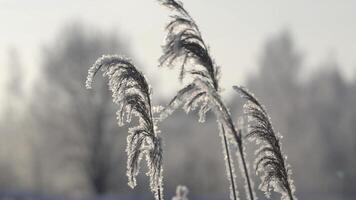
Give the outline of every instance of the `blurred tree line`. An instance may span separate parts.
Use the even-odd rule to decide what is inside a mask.
[[[43,48],[40,72],[31,90],[27,92],[22,88],[26,86],[20,55],[14,50],[9,51],[8,77],[0,127],[1,134],[0,151],[0,191],[10,190],[33,191],[39,193],[75,195],[104,194],[121,194],[129,192],[126,176],[126,128],[117,128],[115,117],[115,107],[111,102],[111,95],[107,89],[104,81],[97,81],[93,92],[84,88],[87,70],[101,54],[132,54],[126,39],[115,32],[107,34],[93,30],[79,23],[75,23],[64,28],[53,43]],[[320,64],[319,71],[307,79],[303,78],[303,56],[297,48],[289,31],[284,31],[267,40],[259,60],[259,73],[248,79],[246,86],[264,103],[272,118],[275,128],[283,134],[283,149],[288,155],[288,161],[292,165],[297,189],[297,195],[304,197],[321,194],[338,194],[343,197],[355,195],[356,165],[356,138],[353,133],[356,128],[356,81],[348,82],[340,75],[338,64],[334,61],[326,61]],[[186,116],[183,112],[178,112],[163,122],[161,128],[165,139],[164,154],[165,181],[166,190],[172,194],[176,184],[186,184],[194,194],[225,194],[227,185],[221,147],[213,117],[209,115],[206,124],[199,124],[193,115]],[[242,101],[236,95],[229,99],[231,110],[236,117]],[[136,193],[148,191],[147,180],[141,177]],[[167,103],[168,99],[161,99],[161,104]],[[258,183],[256,178],[255,187]]]

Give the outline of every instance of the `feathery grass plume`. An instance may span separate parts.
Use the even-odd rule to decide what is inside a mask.
[[[129,129],[129,134],[127,138],[127,146],[126,151],[128,156],[127,169],[128,183],[133,189],[136,185],[136,177],[139,172],[140,162],[143,156],[145,156],[149,170],[147,174],[150,178],[150,186],[151,190],[155,195],[155,199],[162,199],[162,145],[161,139],[158,135],[157,120],[153,119],[150,92],[150,88],[144,76],[135,68],[130,59],[121,56],[113,55],[104,55],[96,61],[94,65],[89,69],[86,84],[86,88],[92,88],[93,79],[99,70],[103,71],[103,76],[108,78],[108,84],[109,88],[112,92],[113,101],[119,108],[116,114],[119,126],[123,126],[125,121],[129,123],[133,115],[138,118],[138,125],[134,126]]]
[[[248,101],[244,105],[244,112],[249,118],[250,122],[248,127],[249,129],[246,137],[254,141],[258,144],[262,144],[260,148],[256,151],[255,170],[257,175],[261,174],[261,183],[259,187],[261,190],[265,192],[266,197],[270,197],[272,189],[273,191],[281,193],[283,200],[292,200],[296,199],[295,194],[295,187],[291,178],[292,173],[290,167],[286,162],[281,151],[281,143],[278,135],[276,135],[269,116],[265,109],[257,99],[248,91],[242,87],[234,86],[232,87],[238,92],[242,98],[246,99]]]
[[[185,73],[188,73],[194,76],[197,76],[213,85],[215,90],[219,90],[218,83],[219,68],[214,63],[209,53],[208,47],[202,38],[199,28],[189,14],[183,7],[182,3],[174,0],[159,0],[163,5],[177,12],[177,14],[171,16],[171,20],[166,27],[167,33],[166,42],[163,48],[164,53],[160,60],[160,65],[172,66],[173,62],[180,61],[181,70],[179,78],[181,81],[184,77]],[[188,62],[192,62],[198,65],[204,69],[198,69],[186,70],[185,67]]]
[[[255,199],[254,198],[249,176],[241,146],[241,142],[242,138],[238,135],[228,110],[222,101],[218,91],[220,91],[218,83],[219,75],[219,68],[214,62],[210,55],[208,46],[205,44],[198,26],[189,14],[184,8],[181,2],[173,0],[158,0],[165,6],[177,13],[171,16],[171,20],[166,27],[167,35],[165,43],[163,46],[163,55],[160,59],[160,66],[164,66],[173,67],[179,64],[180,68],[179,80],[182,80],[187,74],[194,80],[178,92],[161,114],[161,120],[167,117],[177,109],[182,106],[187,113],[199,107],[199,121],[204,122],[206,113],[212,109],[217,117],[220,131],[221,131],[225,154],[226,166],[228,173],[228,178],[230,182],[230,193],[231,199],[238,199],[238,194],[236,188],[236,183],[234,173],[234,168],[229,148],[229,141],[237,143],[239,147],[240,154],[243,160],[244,175],[246,178],[249,190],[249,196],[251,200]]]
[[[176,189],[176,195],[171,199],[174,200],[188,200],[187,196],[189,191],[187,187],[182,185],[178,185]]]

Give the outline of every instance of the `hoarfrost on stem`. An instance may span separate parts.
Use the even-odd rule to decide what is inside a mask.
[[[223,152],[224,158],[226,165],[226,172],[228,179],[230,183],[236,183],[236,176],[234,164],[232,158],[230,158],[231,155],[228,143],[228,139],[226,136],[224,125],[220,124],[219,129],[219,134],[221,138],[222,143],[224,148]],[[239,199],[238,194],[238,192],[235,187],[236,184],[231,184],[229,185],[230,189],[230,199]]]
[[[241,156],[238,152],[237,155],[238,159],[239,157],[239,162],[243,163],[244,162],[245,162],[244,158],[248,158],[247,157],[245,146],[245,142],[243,136],[246,129],[245,122],[243,117],[239,117],[238,120],[237,124],[238,129],[238,133],[241,137],[241,145],[243,156]],[[249,195],[249,199],[257,199],[257,195],[256,195],[254,190],[252,190],[252,196],[249,192],[249,186],[252,188],[254,188],[254,181],[253,183],[252,179],[247,179],[245,175],[244,177],[245,184],[244,186],[246,193],[247,194]],[[245,165],[241,164],[240,163],[239,167],[242,174],[245,170],[248,170],[248,173],[250,173],[249,170],[250,168],[248,162],[247,164],[247,161]],[[246,165],[246,169],[242,168]],[[239,148],[238,145],[237,148]]]

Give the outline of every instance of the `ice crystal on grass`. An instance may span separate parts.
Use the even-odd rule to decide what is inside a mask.
[[[293,200],[297,198],[294,195],[295,189],[291,175],[291,171],[290,167],[286,162],[283,156],[281,149],[280,137],[275,132],[272,126],[271,120],[265,109],[260,103],[252,94],[242,87],[234,86],[234,89],[239,93],[241,97],[247,100],[247,102],[244,106],[244,113],[250,118],[248,133],[246,137],[254,141],[262,146],[256,151],[255,170],[257,175],[261,175],[261,183],[259,187],[269,199],[272,190],[281,193],[283,200]]]
[[[150,186],[151,190],[155,195],[155,199],[162,199],[162,143],[157,131],[157,120],[153,120],[150,92],[150,88],[143,75],[135,68],[130,59],[121,56],[113,55],[104,55],[96,61],[94,65],[89,69],[86,83],[86,87],[90,90],[95,76],[100,69],[103,72],[103,76],[109,79],[108,85],[112,93],[113,102],[118,105],[117,118],[119,127],[131,121],[132,116],[138,117],[138,125],[129,128],[129,134],[127,138],[127,146],[126,151],[128,156],[127,169],[128,183],[133,189],[136,185],[136,177],[139,172],[140,162],[144,156],[149,170],[147,174],[150,178]]]
[[[174,200],[188,200],[187,196],[189,191],[187,187],[186,186],[178,185],[176,189],[176,195],[171,199]]]

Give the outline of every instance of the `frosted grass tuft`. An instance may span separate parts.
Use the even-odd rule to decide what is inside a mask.
[[[274,129],[271,122],[271,119],[263,106],[254,96],[254,95],[242,87],[234,86],[234,90],[239,93],[241,97],[247,100],[243,108],[245,115],[249,116],[249,129],[246,137],[260,145],[261,145],[259,149],[257,149],[255,153],[256,157],[254,164],[255,171],[257,175],[260,175],[261,183],[258,188],[262,190],[269,199],[271,195],[271,190],[281,194],[283,200],[295,200],[295,187],[291,175],[292,173],[290,167],[286,162],[285,157],[281,149],[280,135],[275,133]]]
[[[139,172],[141,160],[145,158],[148,168],[147,174],[150,179],[150,190],[154,193],[155,199],[159,200],[163,199],[162,191],[163,189],[162,176],[162,141],[158,134],[159,132],[157,123],[158,121],[153,118],[151,102],[151,96],[150,87],[147,83],[145,77],[136,69],[131,60],[123,56],[111,55],[104,55],[96,61],[94,65],[88,70],[88,74],[86,82],[86,88],[91,89],[95,76],[100,69],[103,73],[103,76],[108,78],[108,86],[112,93],[113,102],[118,105],[118,110],[116,114],[119,127],[130,122],[132,117],[135,117],[139,120],[137,125],[129,128],[129,134],[127,138],[127,145],[126,150],[128,158],[127,167],[128,185],[133,188],[138,184],[136,178]]]
[[[187,187],[182,185],[178,185],[176,189],[176,195],[171,199],[174,200],[188,200],[187,196],[189,191]]]

